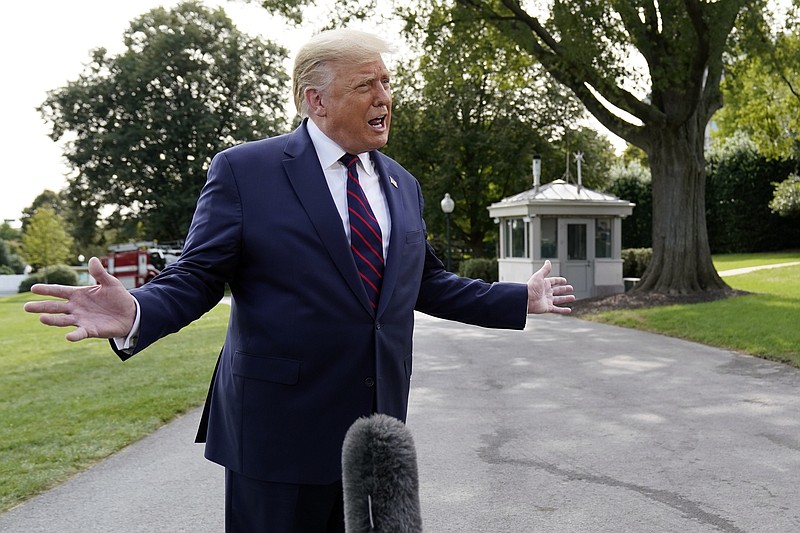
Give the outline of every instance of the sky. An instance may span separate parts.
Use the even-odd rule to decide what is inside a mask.
[[[33,2],[11,2],[4,7],[2,28],[0,32],[0,63],[3,67],[3,81],[0,85],[0,130],[3,159],[0,193],[0,223],[6,219],[14,227],[18,227],[22,210],[31,205],[36,197],[46,189],[58,192],[66,186],[66,175],[69,170],[62,157],[62,148],[48,137],[49,128],[36,110],[46,99],[48,91],[57,89],[78,78],[89,58],[91,49],[104,47],[112,54],[123,52],[122,35],[133,19],[158,6],[175,7],[179,0],[126,0],[122,2],[103,0],[41,0]],[[256,3],[222,0],[204,0],[204,6],[222,7],[241,31],[271,40],[287,48],[290,52],[286,67],[287,72],[291,72],[291,63],[298,47],[328,21],[322,20],[326,10],[316,10],[317,20],[298,28],[285,24],[281,19],[272,17]],[[392,42],[401,44],[399,34],[385,36]]]
[[[4,7],[2,29],[0,33],[0,63],[3,69],[3,80],[0,86],[0,116],[2,120],[0,143],[3,149],[3,160],[0,193],[0,223],[8,219],[15,228],[22,213],[44,189],[59,191],[65,187],[68,168],[62,158],[60,146],[48,137],[49,128],[35,109],[46,99],[48,91],[62,87],[79,76],[90,57],[90,50],[101,46],[116,54],[123,51],[122,36],[133,19],[158,6],[173,7],[180,2],[171,0],[126,0],[122,2],[103,0],[41,0],[33,2],[10,2]],[[239,29],[251,35],[260,35],[288,48],[292,58],[298,46],[313,34],[313,28],[306,27],[298,29],[272,17],[256,4],[218,0],[207,0],[203,3],[209,7],[222,6]]]

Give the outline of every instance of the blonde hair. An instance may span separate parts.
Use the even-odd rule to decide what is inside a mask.
[[[313,37],[299,50],[295,60],[293,74],[293,91],[296,107],[302,119],[308,116],[308,107],[305,101],[304,93],[307,88],[323,91],[332,83],[334,75],[328,64],[333,61],[344,61],[358,65],[371,62],[384,53],[392,52],[393,48],[388,42],[373,34],[353,29],[337,29],[322,32]]]

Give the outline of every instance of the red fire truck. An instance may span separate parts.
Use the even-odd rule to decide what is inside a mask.
[[[116,244],[109,246],[107,255],[101,259],[104,266],[109,273],[119,279],[127,289],[140,287],[157,275],[165,266],[177,260],[181,252],[181,243],[171,244],[161,244],[154,242],[136,242],[132,243]]]

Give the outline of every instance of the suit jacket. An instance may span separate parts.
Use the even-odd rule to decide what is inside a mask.
[[[195,320],[218,303],[228,282],[233,298],[229,324],[208,403],[207,458],[244,475],[269,481],[295,483],[331,483],[341,478],[341,448],[346,431],[355,420],[375,410],[405,421],[412,368],[412,337],[415,309],[436,316],[488,327],[523,329],[526,320],[527,292],[525,284],[501,283],[489,284],[448,274],[427,243],[422,211],[423,201],[418,181],[393,160],[376,151],[372,153],[391,216],[391,235],[379,305],[373,312],[352,257],[339,214],[332,199],[304,123],[290,134],[240,145],[217,154],[212,161],[180,259],[145,286],[132,290],[141,307],[141,323],[135,353]]]

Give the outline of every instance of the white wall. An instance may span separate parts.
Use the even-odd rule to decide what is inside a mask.
[[[0,295],[16,294],[18,290],[20,284],[27,276],[23,274],[19,275],[0,275]]]

